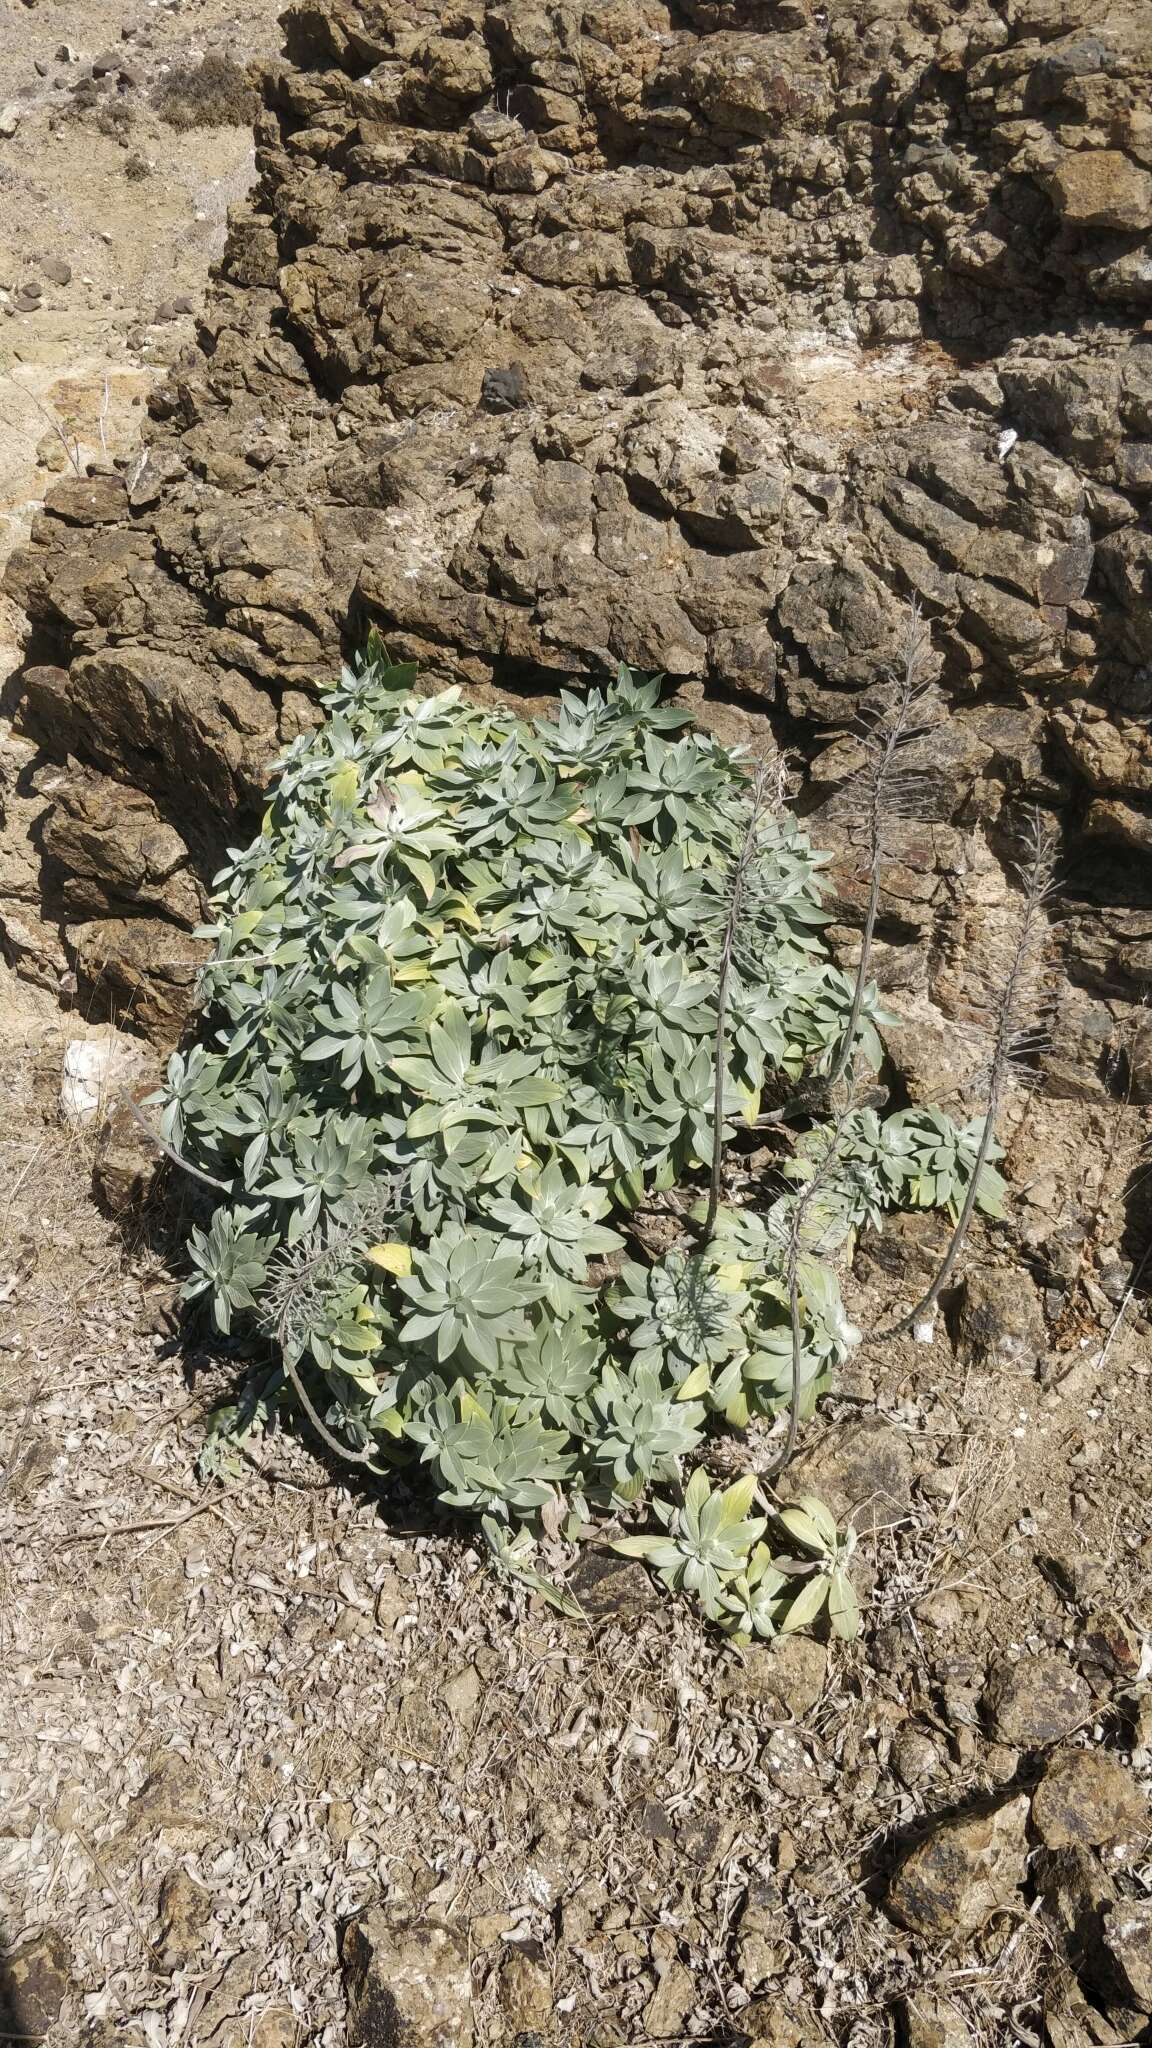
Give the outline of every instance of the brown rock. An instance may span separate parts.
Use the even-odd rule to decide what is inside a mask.
[[[1052,174],[1048,185],[1055,205],[1070,225],[1080,228],[1107,228],[1137,232],[1152,227],[1152,174],[1117,150],[1082,150],[1064,158]]]
[[[966,1277],[956,1315],[955,1331],[958,1353],[965,1362],[1030,1369],[1045,1346],[1046,1336],[1038,1292],[1028,1276],[1016,1266],[1009,1270],[997,1265],[970,1270]]]
[[[1032,1822],[1044,1843],[1053,1850],[1074,1846],[1098,1846],[1127,1839],[1141,1839],[1149,1830],[1150,1817],[1147,1799],[1129,1770],[1108,1752],[1069,1749],[1052,1756],[1033,1799]]]
[[[1116,1899],[1115,1887],[1092,1851],[1077,1846],[1057,1851],[1038,1851],[1034,1859],[1033,1874],[1049,1919],[1059,1931],[1062,1946],[1073,1967],[1098,1977],[1103,1958],[1102,1935],[1104,1913]]]
[[[877,1418],[827,1432],[823,1440],[797,1460],[790,1474],[797,1492],[812,1491],[824,1499],[840,1520],[851,1518],[860,1529],[870,1532],[892,1524],[907,1512],[911,1497],[912,1461],[907,1434],[897,1426]]]
[[[1060,1657],[1052,1655],[1026,1655],[1015,1661],[1003,1658],[995,1667],[983,1697],[997,1737],[1008,1745],[1023,1749],[1039,1748],[1060,1741],[1075,1732],[1091,1712],[1092,1696],[1085,1680]]]
[[[777,1994],[754,1999],[740,2011],[739,2025],[751,2048],[829,2048],[831,2038],[817,2018],[812,2015],[801,2016],[782,2002]]]
[[[588,1617],[595,1620],[625,1619],[656,1611],[660,1604],[660,1596],[647,1569],[634,1561],[590,1549],[583,1552],[570,1581],[570,1590]]]
[[[166,1969],[174,1969],[194,1960],[208,1941],[212,1916],[212,1895],[193,1880],[184,1867],[176,1867],[162,1882],[159,1903],[159,1942]]]
[[[0,2026],[10,2037],[38,2039],[55,2026],[71,1985],[71,1951],[59,1932],[49,1927],[0,1960]]]
[[[766,1705],[775,1717],[782,1712],[801,1721],[818,1704],[827,1681],[828,1653],[824,1645],[805,1636],[783,1636],[767,1643],[753,1644],[741,1652],[740,1663],[725,1680],[724,1692],[730,1697]]]
[[[497,1995],[500,2011],[510,2035],[546,2033],[552,2023],[554,2006],[552,1979],[541,1953],[512,1943],[507,1945],[500,1962],[497,1980]]]
[[[174,925],[156,918],[107,918],[66,928],[66,938],[82,988],[116,1021],[161,1043],[176,1041],[194,1005],[197,971],[210,952],[206,943],[194,939]]]
[[[471,2048],[474,2033],[467,1945],[460,1933],[436,1921],[406,1921],[377,1906],[360,1912],[344,1931],[342,1957],[349,2008],[349,2048],[452,2048]]]
[[[656,2040],[676,2040],[684,2034],[687,2023],[697,2004],[699,1995],[694,1974],[680,1960],[672,1959],[664,1966],[656,1988],[644,2009],[644,2025],[647,2036]]]
[[[929,1987],[906,1996],[901,2005],[902,2048],[974,2048],[975,2038],[964,2017],[953,2002],[935,1989]]]
[[[1103,1917],[1103,1936],[1109,1960],[1115,1973],[1120,1998],[1141,2013],[1152,2014],[1152,1899],[1118,1901],[1107,1908]]]
[[[1026,1822],[1030,1803],[1024,1794],[990,1810],[944,1822],[914,1848],[893,1878],[888,1897],[888,1910],[900,1924],[932,1940],[976,1934],[995,1913],[1017,1909],[1027,1866]]]
[[[69,474],[50,487],[45,496],[45,507],[58,518],[74,525],[89,526],[115,522],[124,517],[126,506],[126,491],[123,478],[107,474],[84,479]]]

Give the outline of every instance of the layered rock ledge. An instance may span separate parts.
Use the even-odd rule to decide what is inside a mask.
[[[58,481],[6,581],[30,619],[18,725],[42,753],[19,773],[41,799],[39,904],[9,906],[5,948],[29,972],[76,981],[88,1001],[164,1041],[180,1031],[202,945],[190,937],[214,866],[256,817],[265,766],[279,744],[319,716],[314,686],[375,622],[395,652],[476,691],[540,693],[623,660],[670,675],[727,734],[764,721],[808,762],[811,804],[823,803],[850,770],[859,699],[897,653],[913,596],[932,625],[944,706],[914,757],[920,796],[888,878],[883,973],[914,988],[945,1070],[957,1032],[984,1015],[980,930],[1004,896],[1011,838],[1029,804],[1057,815],[1066,847],[1061,1023],[1047,1073],[1052,1091],[1091,1094],[1152,982],[1152,241],[1152,17],[1142,0],[593,0],[299,1],[285,16],[286,59],[266,77],[255,193],[237,213],[198,341],[155,400],[149,448],[126,470]],[[844,861],[838,911],[850,926],[861,884]]]

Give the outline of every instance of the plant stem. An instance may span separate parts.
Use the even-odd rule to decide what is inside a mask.
[[[1043,837],[1034,823],[1032,853],[1027,868],[1021,870],[1025,884],[1025,898],[1011,964],[997,1011],[993,1056],[990,1067],[984,1123],[969,1182],[948,1246],[931,1284],[912,1309],[892,1327],[877,1334],[873,1342],[894,1336],[934,1315],[941,1294],[952,1275],[964,1245],[978,1201],[980,1180],[994,1139],[1004,1086],[1012,1063],[1012,1049],[1018,1033],[1017,1012],[1028,969],[1036,923],[1051,886],[1052,843]]]
[[[123,1102],[149,1142],[182,1171],[201,1184],[226,1194],[232,1193],[232,1186],[194,1166],[153,1130],[136,1103],[128,1096],[123,1096]]]
[[[898,677],[893,678],[891,698],[880,711],[868,735],[872,756],[866,779],[870,888],[849,1014],[835,1060],[827,1078],[828,1089],[834,1088],[843,1076],[852,1058],[867,984],[880,897],[881,871],[885,855],[885,823],[898,802],[896,765],[900,751],[913,736],[912,713],[924,687],[927,638],[916,602],[910,608],[903,660]]]
[[[712,1111],[712,1152],[708,1204],[703,1228],[702,1249],[706,1248],[714,1234],[722,1184],[724,1121],[724,1095],[727,1061],[727,1032],[729,993],[735,942],[744,891],[749,869],[756,850],[759,827],[766,801],[768,770],[763,765],[758,772],[752,789],[748,822],[734,871],[721,948],[716,991],[715,1072]]]

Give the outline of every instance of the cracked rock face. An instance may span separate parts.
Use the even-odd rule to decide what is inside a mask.
[[[1065,842],[1070,903],[1055,1092],[1089,1091],[1120,1016],[1152,985],[1152,762],[1152,331],[1152,16],[1142,0],[740,0],[404,0],[298,0],[285,17],[286,60],[266,81],[255,194],[238,212],[200,338],[157,400],[150,450],[124,474],[60,479],[6,580],[31,620],[21,729],[71,768],[45,819],[45,899],[82,986],[160,1038],[178,1030],[203,882],[256,813],[267,758],[317,716],[314,687],[372,622],[433,681],[537,694],[620,661],[668,674],[726,738],[749,738],[762,720],[809,759],[816,803],[849,773],[860,698],[899,651],[911,597],[931,623],[943,694],[914,764],[923,801],[900,835],[885,929],[888,980],[912,982],[942,1032],[981,1019],[980,937],[1005,897],[1004,853],[1028,804],[1055,811]],[[845,862],[834,909],[851,926],[862,890]]]

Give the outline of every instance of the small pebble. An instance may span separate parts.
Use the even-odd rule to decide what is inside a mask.
[[[44,261],[41,266],[44,274],[51,282],[61,286],[65,286],[70,283],[72,276],[71,266],[62,258],[52,257]]]
[[[6,105],[0,112],[0,137],[9,138],[15,135],[20,121],[21,109],[14,105]]]

